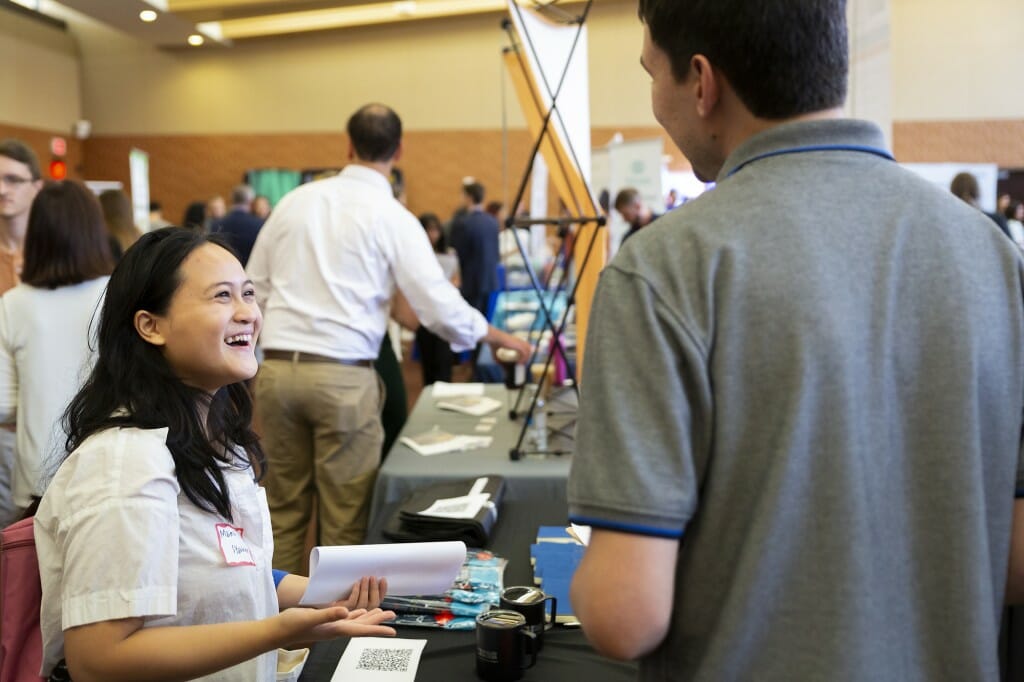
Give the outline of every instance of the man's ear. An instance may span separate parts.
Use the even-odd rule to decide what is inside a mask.
[[[347,158],[349,162],[355,161],[357,157],[355,151],[354,147],[350,142],[348,146],[348,153]]]
[[[135,313],[133,320],[134,328],[143,340],[155,346],[162,346],[166,344],[166,340],[160,329],[159,318],[147,311],[140,310]]]
[[[396,163],[400,160],[403,153],[403,143],[400,141],[398,146],[394,154],[391,159],[392,163]]]
[[[719,81],[720,75],[714,68],[705,56],[701,54],[696,54],[691,58],[690,67],[695,79],[695,93],[697,113],[700,117],[705,119],[709,118],[718,106],[721,94]]]

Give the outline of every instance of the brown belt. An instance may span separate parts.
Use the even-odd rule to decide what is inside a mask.
[[[293,362],[306,362],[329,363],[339,364],[349,366],[355,366],[372,368],[374,360],[356,360],[342,359],[306,352],[266,349],[263,353],[265,359],[282,360]]]

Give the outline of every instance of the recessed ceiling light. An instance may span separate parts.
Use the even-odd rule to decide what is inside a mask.
[[[188,38],[188,44],[192,46],[201,46],[204,42],[204,37],[198,34],[191,34]]]
[[[156,11],[152,10],[144,10],[139,13],[139,17],[142,21],[147,23],[156,21],[158,15]]]

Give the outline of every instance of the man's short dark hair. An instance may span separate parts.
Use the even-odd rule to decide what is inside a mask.
[[[621,211],[622,208],[639,200],[640,198],[640,194],[638,190],[634,188],[624,188],[617,193],[614,204],[614,208]]]
[[[960,199],[968,203],[974,204],[978,201],[980,194],[980,189],[979,184],[975,176],[968,172],[961,172],[956,175],[951,182],[950,187],[950,192]]]
[[[748,110],[761,119],[778,120],[841,106],[845,100],[847,88],[848,50],[845,0],[639,0],[639,16],[648,28],[653,43],[668,55],[675,77],[681,81],[687,76],[691,57],[701,53],[724,75]]]
[[[463,191],[470,199],[474,205],[482,203],[485,196],[485,187],[480,183],[476,181],[463,185]]]
[[[350,118],[347,124],[347,132],[359,160],[371,162],[383,162],[391,160],[397,151],[402,137],[402,126],[400,118],[392,109],[384,105],[375,103],[365,105],[355,112]]]
[[[21,141],[16,139],[6,139],[0,142],[0,156],[6,157],[23,164],[28,167],[33,180],[39,180],[41,177],[41,173],[38,159],[35,153],[28,145]]]

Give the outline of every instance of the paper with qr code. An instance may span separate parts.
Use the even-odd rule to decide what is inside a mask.
[[[350,640],[331,678],[331,682],[414,682],[420,659],[426,640],[367,637],[357,637]]]
[[[354,583],[364,576],[386,578],[388,582],[388,593],[397,596],[433,595],[446,592],[458,575],[465,557],[466,547],[462,541],[436,542],[314,547],[311,552],[309,582],[299,605],[306,606],[322,606],[348,597]]]

